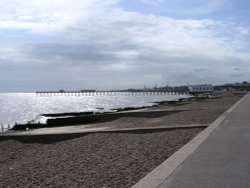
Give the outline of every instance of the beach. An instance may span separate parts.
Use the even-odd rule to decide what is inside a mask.
[[[21,142],[17,140],[4,140],[0,141],[0,187],[105,187],[130,187],[142,178],[174,153],[200,132],[204,128],[194,128],[166,130],[153,130],[129,132],[103,132],[86,134],[80,137],[58,141],[58,140],[46,142],[39,141],[29,142]],[[139,117],[134,116],[130,117],[122,115],[115,120],[83,125],[86,128],[93,128],[108,127],[109,129],[130,128],[170,126],[209,124],[241,98],[242,95],[227,94],[227,95],[212,96],[201,100],[189,101],[178,104],[164,104],[144,109]],[[164,111],[175,112],[173,113],[161,113]],[[157,116],[157,111],[161,112]]]
[[[233,94],[224,94],[222,95],[216,95],[203,99],[173,104],[163,104],[145,109],[140,110],[139,117],[125,117],[121,113],[119,119],[113,121],[95,124],[85,125],[85,127],[90,128],[109,127],[110,129],[125,128],[151,127],[168,126],[172,126],[204,124],[209,124],[213,122],[218,116],[224,112],[243,96],[241,94],[237,95]],[[150,116],[152,118],[147,118]]]

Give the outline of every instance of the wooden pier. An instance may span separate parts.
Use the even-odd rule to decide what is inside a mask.
[[[188,95],[188,92],[186,91],[38,91],[40,92],[36,92],[36,95],[40,97],[61,96],[139,96],[158,95]]]

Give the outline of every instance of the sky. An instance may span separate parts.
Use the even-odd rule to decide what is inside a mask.
[[[210,83],[214,85],[235,82],[250,81],[250,0],[136,0],[27,0],[23,1],[17,0],[0,0],[0,92],[24,92],[46,90],[56,90],[63,89],[68,90],[95,89],[99,90],[112,89],[138,88],[170,85],[203,84]]]

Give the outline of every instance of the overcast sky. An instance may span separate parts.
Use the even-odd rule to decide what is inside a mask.
[[[197,84],[207,83],[218,84],[232,82],[250,81],[250,0],[104,0],[0,0],[0,92],[70,89],[108,89],[141,88],[145,85],[152,87],[156,84],[160,86],[170,85]]]

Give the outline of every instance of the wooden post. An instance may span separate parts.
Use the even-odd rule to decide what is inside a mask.
[[[1,130],[4,131],[4,127],[2,123],[1,126]]]

